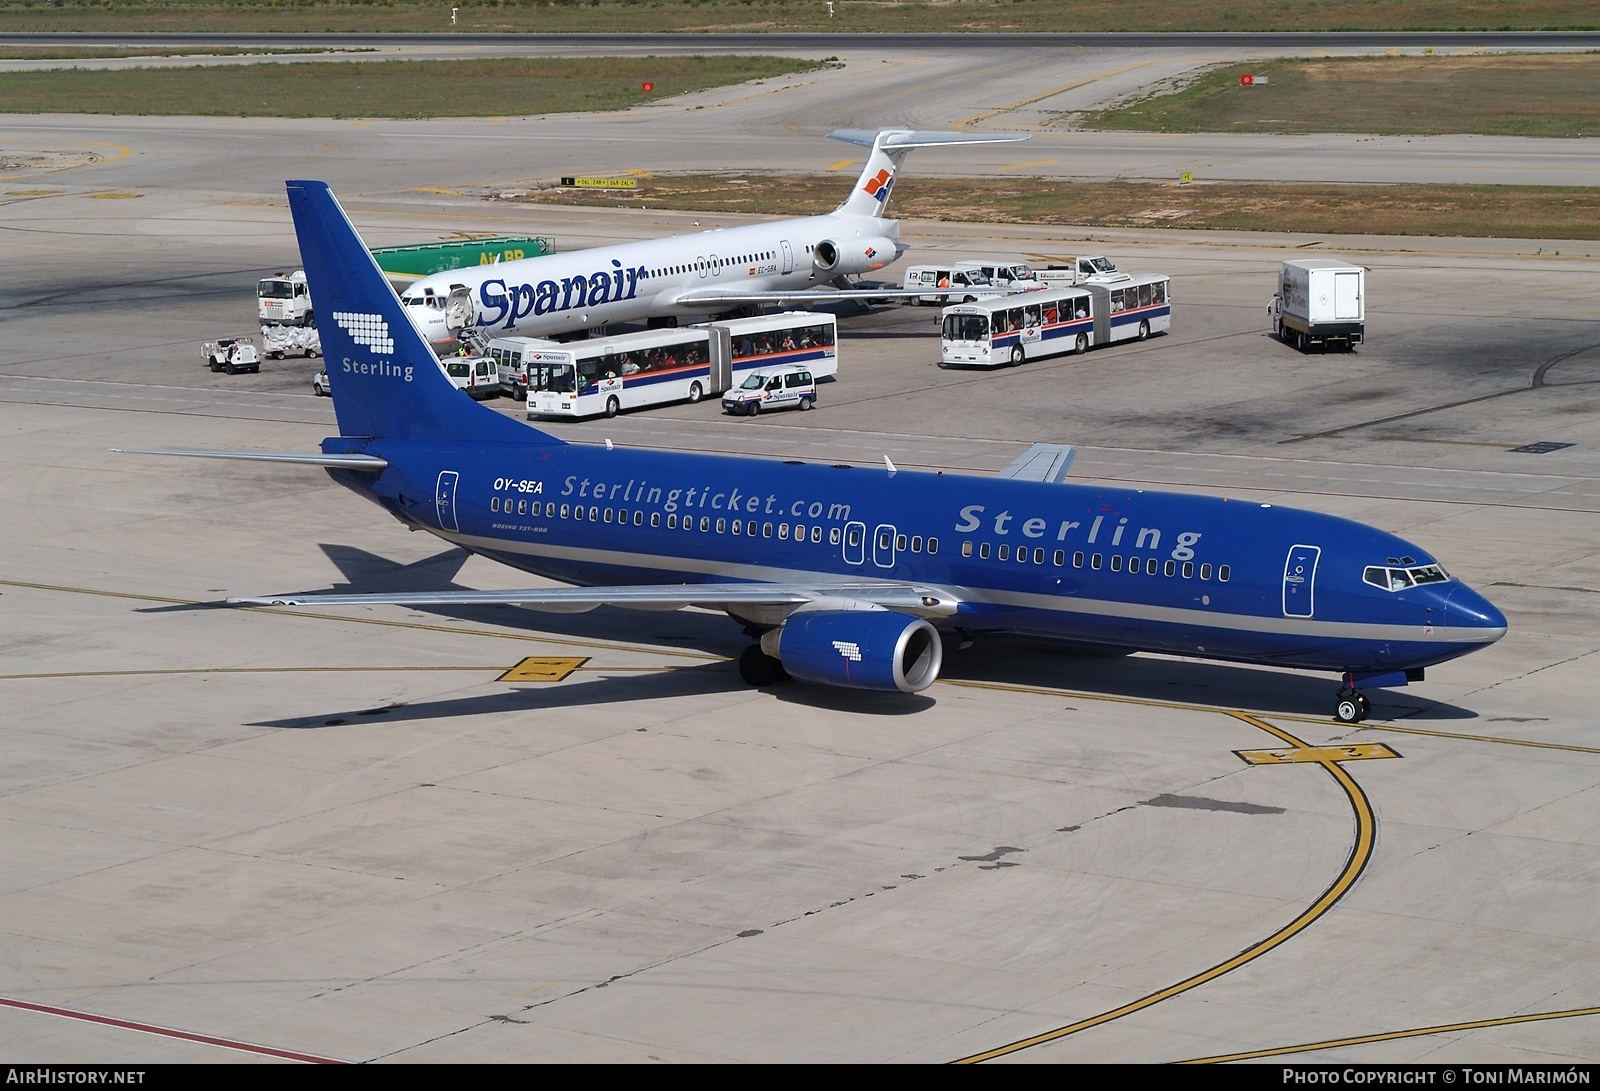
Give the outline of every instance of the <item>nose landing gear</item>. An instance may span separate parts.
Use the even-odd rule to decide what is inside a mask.
[[[1344,684],[1337,693],[1334,717],[1337,721],[1344,723],[1358,723],[1368,718],[1371,710],[1370,700],[1353,686],[1354,679],[1347,675]]]

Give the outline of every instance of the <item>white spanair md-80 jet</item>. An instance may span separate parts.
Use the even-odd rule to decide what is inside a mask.
[[[401,298],[414,324],[435,346],[452,343],[461,329],[474,328],[484,336],[515,335],[546,337],[613,323],[704,315],[762,303],[902,295],[901,290],[863,291],[846,278],[876,271],[895,261],[907,248],[898,238],[898,222],[884,215],[902,161],[912,148],[1021,141],[1025,135],[893,130],[838,130],[830,137],[872,148],[850,197],[829,214],[588,249],[433,274],[409,286]]]

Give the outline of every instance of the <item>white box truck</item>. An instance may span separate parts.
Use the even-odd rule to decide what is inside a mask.
[[[1347,352],[1364,340],[1364,268],[1333,259],[1291,259],[1283,262],[1277,292],[1269,307],[1269,318],[1278,337],[1304,352],[1315,346],[1326,350],[1331,345]]]

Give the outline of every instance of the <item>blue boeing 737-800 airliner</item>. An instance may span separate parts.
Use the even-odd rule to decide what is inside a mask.
[[[1155,652],[1340,673],[1336,718],[1360,721],[1370,706],[1359,688],[1404,685],[1430,666],[1487,646],[1507,630],[1504,615],[1417,546],[1378,529],[1335,517],[1267,504],[1062,482],[1071,449],[1037,445],[994,478],[569,444],[462,396],[449,381],[325,183],[289,182],[289,202],[322,334],[340,435],[324,440],[322,454],[181,453],[313,464],[409,525],[490,558],[575,586],[514,591],[270,597],[231,600],[251,604],[510,604],[556,610],[699,605],[725,611],[759,638],[740,658],[741,674],[754,685],[788,676],[823,685],[917,693],[935,682],[945,637],[1024,633],[1082,647]]]

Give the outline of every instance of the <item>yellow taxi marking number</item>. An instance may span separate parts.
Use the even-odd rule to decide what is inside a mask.
[[[527,657],[498,677],[495,681],[506,682],[560,682],[589,662],[588,657]]]
[[[1400,758],[1400,754],[1385,744],[1378,743],[1322,747],[1313,747],[1258,750],[1240,750],[1234,752],[1246,763],[1254,765],[1268,765],[1301,762],[1319,763],[1388,758]]]

